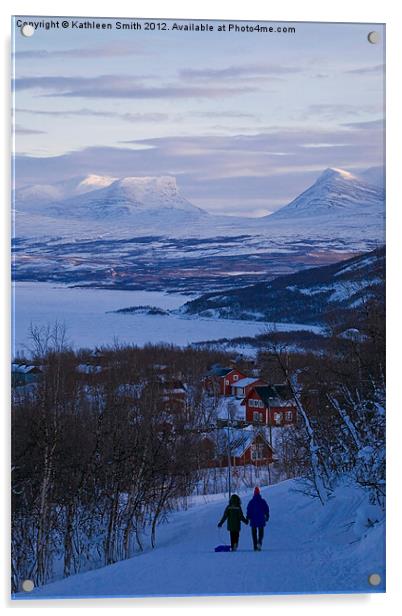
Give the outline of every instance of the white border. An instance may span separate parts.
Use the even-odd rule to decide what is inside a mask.
[[[387,23],[387,175],[388,329],[388,410],[387,450],[389,495],[388,500],[388,524],[387,593],[383,595],[332,595],[268,597],[228,597],[161,599],[50,601],[42,602],[12,603],[8,600],[9,590],[9,494],[8,466],[9,462],[9,343],[9,233],[10,145],[7,138],[1,149],[3,200],[1,224],[2,237],[1,250],[1,291],[2,305],[0,325],[1,356],[1,418],[3,423],[2,488],[2,523],[0,535],[1,598],[3,606],[19,611],[27,609],[64,609],[94,613],[98,609],[127,608],[142,612],[162,609],[166,615],[190,609],[197,613],[210,609],[246,615],[262,610],[289,610],[301,616],[322,613],[331,614],[378,615],[379,610],[390,610],[397,606],[400,594],[402,505],[400,469],[402,406],[399,383],[400,348],[401,265],[402,203],[400,198],[401,172],[401,115],[402,13],[399,3],[393,0],[336,0],[330,3],[322,0],[282,0],[276,3],[252,0],[241,3],[228,3],[223,0],[205,0],[192,4],[177,0],[163,1],[149,0],[143,4],[114,0],[110,5],[81,0],[53,1],[3,0],[1,7],[3,94],[1,99],[4,134],[9,135],[9,91],[10,18],[11,14],[154,17],[288,21],[325,21]]]

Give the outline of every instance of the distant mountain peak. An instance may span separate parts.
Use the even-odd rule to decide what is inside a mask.
[[[106,187],[113,183],[117,178],[109,176],[102,176],[94,174],[90,174],[83,178],[78,184],[74,192],[77,194],[82,194],[97,189]]]
[[[167,225],[184,222],[208,215],[203,210],[195,206],[182,196],[178,188],[175,176],[129,176],[118,179],[107,176],[90,175],[83,179],[79,185],[80,189],[73,192],[68,198],[55,200],[51,203],[46,204],[42,211],[46,216],[92,220],[112,220],[118,219],[137,222],[147,220],[160,224],[164,229]]]
[[[347,171],[339,168],[326,168],[313,184],[290,203],[265,219],[271,221],[297,219],[301,217],[315,219],[322,217],[333,220],[345,216],[360,216],[364,213],[384,216],[384,192],[382,188],[369,183]]]
[[[319,177],[317,181],[326,181],[335,179],[350,180],[357,180],[356,176],[345,170],[340,168],[326,168]]]

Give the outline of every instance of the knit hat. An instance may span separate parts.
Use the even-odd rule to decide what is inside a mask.
[[[258,486],[256,486],[254,490],[254,495],[258,495],[260,494],[260,490]]]

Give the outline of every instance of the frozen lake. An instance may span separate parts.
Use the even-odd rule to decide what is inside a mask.
[[[22,282],[14,284],[14,352],[30,347],[29,333],[31,324],[35,326],[53,325],[57,321],[66,325],[68,339],[75,348],[84,347],[92,347],[103,344],[112,344],[116,339],[121,343],[126,342],[141,345],[148,343],[169,342],[181,345],[213,338],[238,335],[240,330],[245,335],[253,335],[261,331],[262,323],[236,322],[192,319],[175,316],[153,316],[138,314],[114,314],[107,311],[138,305],[150,305],[168,309],[176,308],[182,305],[188,298],[184,296],[142,291],[112,291],[99,289],[75,288],[49,283],[28,283]]]
[[[73,288],[57,284],[47,283],[18,282],[13,285],[14,314],[13,323],[13,353],[25,350],[31,346],[29,334],[31,324],[35,326],[53,325],[57,321],[66,325],[68,341],[76,348],[113,344],[116,340],[120,343],[131,343],[141,346],[147,343],[172,343],[182,346],[195,342],[226,337],[253,336],[262,332],[267,325],[261,322],[188,318],[174,315],[168,316],[154,316],[139,314],[112,314],[107,311],[138,305],[150,305],[168,309],[177,308],[187,301],[187,296],[141,291],[112,291],[99,289]],[[309,326],[304,327],[288,324],[277,327],[284,330],[309,329],[320,329]]]

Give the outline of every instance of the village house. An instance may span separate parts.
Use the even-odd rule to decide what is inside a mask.
[[[43,373],[42,369],[40,367],[33,365],[13,363],[11,372],[12,380],[12,387],[22,386],[37,382],[39,380]]]
[[[244,399],[255,387],[265,385],[267,384],[265,382],[258,378],[249,377],[245,377],[232,384],[231,388],[231,392],[234,397],[238,399]]]
[[[232,393],[231,386],[245,377],[245,375],[236,368],[230,367],[223,367],[217,364],[213,366],[205,376],[203,380],[204,389],[210,394],[213,395],[230,396]]]
[[[263,429],[255,429],[252,425],[242,429],[236,428],[222,428],[205,435],[203,440],[204,448],[204,458],[206,467],[228,467],[230,457],[230,464],[232,467],[249,465],[260,466],[270,465],[273,461],[273,450]]]
[[[263,425],[273,427],[280,427],[292,425],[296,424],[297,412],[289,390],[287,385],[282,385],[262,386],[257,386],[251,389],[241,403],[245,408],[245,423]]]

